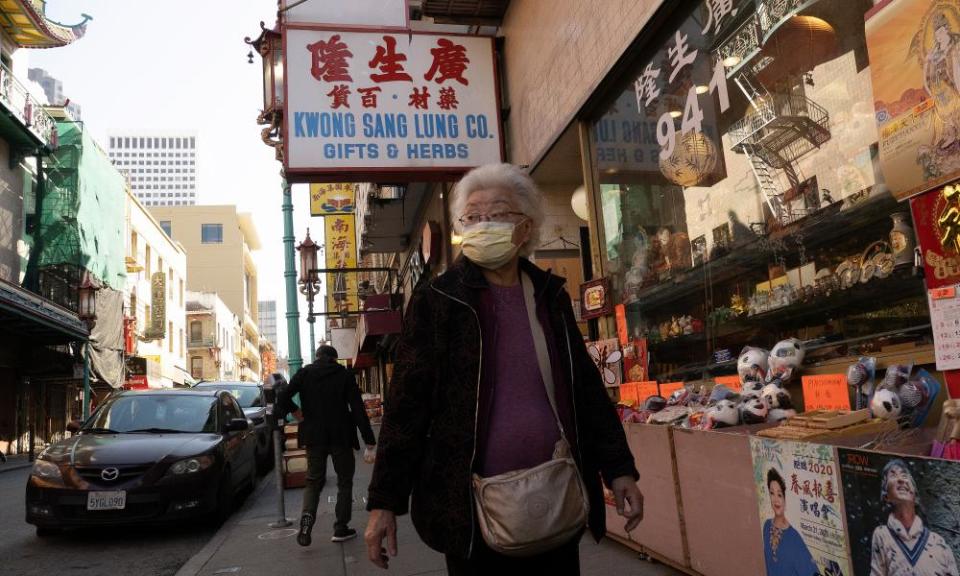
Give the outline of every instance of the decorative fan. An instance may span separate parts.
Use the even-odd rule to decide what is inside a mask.
[[[622,350],[616,349],[610,350],[611,346],[606,342],[595,342],[588,345],[588,351],[594,363],[600,372],[606,386],[616,386],[620,378],[620,364],[623,358]]]

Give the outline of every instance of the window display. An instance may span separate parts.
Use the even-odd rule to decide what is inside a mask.
[[[764,407],[746,401],[735,408],[752,420],[787,417],[802,406],[801,377],[810,366],[834,364],[841,375],[861,356],[932,355],[930,320],[922,278],[915,261],[915,237],[908,205],[894,198],[880,168],[880,147],[864,18],[875,4],[869,0],[691,2],[653,38],[603,113],[591,123],[603,255],[613,301],[624,306],[627,338],[648,350],[648,380],[691,382],[738,374],[744,383],[757,382],[756,395],[769,398]],[[711,421],[724,422],[731,417],[725,412],[708,416]]]

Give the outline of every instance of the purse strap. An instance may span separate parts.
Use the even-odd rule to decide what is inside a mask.
[[[528,318],[541,375],[546,389],[547,396],[559,428],[561,437],[566,440],[565,431],[560,418],[555,399],[555,384],[544,330],[536,314],[536,306],[534,288],[532,282],[526,273],[520,272],[521,279]]]

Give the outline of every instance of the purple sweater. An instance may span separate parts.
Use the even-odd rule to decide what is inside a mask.
[[[491,285],[481,295],[481,321],[483,332],[483,350],[478,453],[478,471],[481,476],[488,477],[515,470],[533,467],[550,459],[560,434],[544,385],[528,320],[522,285],[508,287]]]

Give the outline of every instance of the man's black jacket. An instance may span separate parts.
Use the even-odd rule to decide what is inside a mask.
[[[360,449],[356,433],[358,429],[367,445],[375,445],[376,441],[362,401],[361,394],[352,373],[335,361],[321,357],[297,372],[292,379],[287,389],[288,409],[292,407],[290,400],[299,393],[302,418],[299,427],[299,443],[303,446],[315,446],[323,448],[348,446],[354,449]]]

